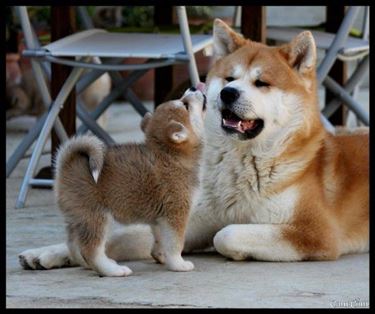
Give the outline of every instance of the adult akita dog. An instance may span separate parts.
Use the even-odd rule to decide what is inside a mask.
[[[271,47],[245,39],[219,20],[214,21],[214,52],[217,59],[208,76],[206,84],[207,102],[206,139],[201,170],[201,186],[195,197],[186,232],[184,251],[187,252],[212,246],[223,255],[236,260],[251,258],[270,261],[333,260],[343,254],[367,252],[369,247],[369,142],[368,131],[352,133],[343,131],[336,135],[329,134],[321,124],[317,95],[316,70],[316,48],[311,32],[303,32],[289,43],[278,47]],[[150,256],[152,237],[148,229],[140,227],[132,232],[117,231],[107,244],[107,254],[116,260]],[[60,244],[26,251],[20,254],[20,262],[24,268],[49,268],[75,264],[65,244]]]

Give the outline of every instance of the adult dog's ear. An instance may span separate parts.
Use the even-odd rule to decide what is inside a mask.
[[[213,43],[214,57],[217,59],[221,58],[231,53],[239,48],[244,45],[247,41],[242,35],[237,33],[230,28],[226,23],[219,19],[215,19],[213,29]]]
[[[282,55],[286,58],[290,66],[294,69],[301,74],[305,74],[310,72],[315,69],[316,63],[316,48],[315,41],[311,32],[309,31],[304,31],[298,35],[288,44],[282,46],[280,51]]]
[[[150,112],[147,112],[144,116],[141,122],[141,129],[144,133],[146,129],[148,124],[151,119],[152,115]]]
[[[170,141],[176,144],[180,144],[184,142],[188,139],[188,132],[184,125],[180,123],[175,121],[171,121],[167,127],[167,135]]]

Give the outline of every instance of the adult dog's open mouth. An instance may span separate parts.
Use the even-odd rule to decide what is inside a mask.
[[[235,132],[241,134],[240,139],[251,139],[257,136],[262,130],[264,126],[264,121],[261,119],[248,120],[244,120],[239,117],[234,113],[228,109],[224,109],[222,112],[222,126],[226,131],[231,133]]]

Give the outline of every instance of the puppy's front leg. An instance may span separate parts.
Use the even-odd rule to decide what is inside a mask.
[[[169,270],[176,271],[191,271],[194,267],[193,263],[189,261],[185,261],[181,256],[181,254],[184,242],[184,227],[185,227],[183,223],[175,220],[171,220],[167,218],[159,218],[157,222],[160,232],[160,236],[161,246],[164,252],[165,262]]]
[[[151,253],[151,256],[158,262],[162,264],[166,263],[165,262],[165,257],[163,252],[161,238],[160,231],[160,227],[158,224],[154,224],[152,225],[151,226],[152,232],[154,236],[154,241]]]
[[[268,261],[299,261],[303,259],[303,255],[297,251],[293,244],[284,238],[283,235],[284,230],[288,229],[290,225],[282,224],[233,224],[224,228],[217,233],[214,238],[214,245],[216,250],[224,256],[237,260],[243,260],[247,258],[251,258]]]

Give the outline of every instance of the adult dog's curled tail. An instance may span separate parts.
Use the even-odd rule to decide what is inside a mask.
[[[84,136],[80,136],[74,137],[65,142],[58,150],[56,156],[56,160],[55,164],[56,168],[56,177],[63,173],[65,167],[68,167],[73,164],[75,158],[84,155],[88,157],[89,165],[89,169],[92,176],[95,182],[97,182],[104,163],[104,159],[106,148],[104,143],[95,136],[82,135]]]

